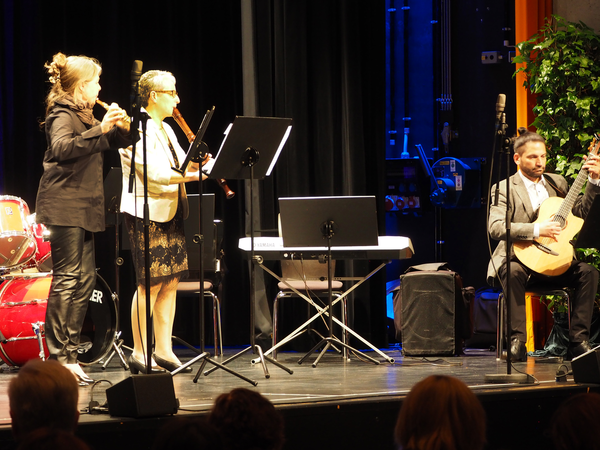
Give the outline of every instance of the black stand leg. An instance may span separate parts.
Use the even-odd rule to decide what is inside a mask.
[[[262,263],[261,257],[256,257],[254,249],[254,227],[253,188],[254,176],[253,167],[258,162],[259,156],[258,152],[252,148],[248,148],[242,161],[242,165],[248,166],[251,172],[250,183],[250,224],[251,246],[251,260],[250,275],[251,279],[250,306],[250,336],[251,344],[250,346],[222,363],[224,365],[240,357],[249,351],[258,356],[257,360],[261,363],[264,372],[265,378],[269,379],[270,375],[265,361],[273,364],[292,375],[294,372],[277,361],[263,354],[262,348],[255,344],[255,309],[256,294],[255,290],[256,276],[255,272],[257,263]],[[206,377],[217,368],[216,367],[204,372]]]
[[[333,235],[333,222],[324,223],[324,234],[328,241],[328,252],[327,256],[328,272],[328,320],[329,336],[324,338],[318,343],[305,355],[298,361],[298,364],[302,364],[309,356],[322,346],[325,345],[323,349],[313,363],[312,366],[316,368],[320,360],[325,353],[334,343],[352,352],[360,353],[358,350],[343,342],[336,338],[333,334],[333,312],[332,308],[333,304],[333,288],[332,290],[333,272],[331,262],[332,257],[331,252],[331,239]],[[373,363],[379,365],[379,361],[367,355],[362,355],[367,359]]]
[[[204,369],[207,363],[212,364],[214,370],[220,368],[233,375],[255,386],[257,382],[246,377],[228,368],[212,359],[210,353],[205,351],[205,325],[204,302],[204,296],[205,292],[204,285],[204,238],[202,226],[202,198],[203,192],[202,175],[198,181],[199,201],[199,215],[198,219],[199,227],[199,233],[195,240],[200,245],[199,260],[199,277],[200,289],[199,294],[200,316],[200,351],[198,355],[191,360],[171,372],[173,376],[199,361],[203,361],[193,380],[194,384],[198,381],[200,374]],[[178,340],[189,348],[193,348],[191,345],[178,338]],[[198,155],[199,164],[204,159],[204,155]]]

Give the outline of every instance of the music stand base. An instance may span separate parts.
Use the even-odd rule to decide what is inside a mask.
[[[523,374],[519,373],[515,374],[509,374],[506,373],[502,374],[485,374],[484,379],[486,383],[503,384],[530,384],[535,382],[532,376],[528,374]]]
[[[234,371],[211,359],[210,353],[200,351],[182,339],[172,335],[173,339],[189,348],[197,353],[197,356],[182,365],[170,373],[174,376],[188,367],[199,361],[202,361],[202,365],[195,375],[193,382],[197,383],[200,374],[207,363],[213,364],[215,369],[220,368],[233,375],[255,386],[257,385],[257,382],[246,377]]]
[[[325,346],[321,351],[317,358],[313,363],[312,366],[316,368],[320,360],[329,348],[334,346],[334,343],[352,352],[360,353],[358,350],[342,342],[338,339],[334,337],[328,337],[323,339],[318,343],[306,354],[298,361],[299,366],[313,353],[324,344]],[[363,357],[364,357],[374,364],[378,365],[381,363],[368,355],[362,353]]]
[[[234,360],[248,352],[253,350],[259,356],[252,360],[252,364],[261,363],[265,376],[268,380],[270,377],[265,361],[273,364],[283,370],[287,372],[291,375],[293,371],[277,361],[264,354],[261,347],[255,344],[254,347],[251,346],[245,349],[224,361],[220,366],[226,370],[224,366],[230,362]],[[203,373],[206,376],[215,371],[218,367],[214,367]]]

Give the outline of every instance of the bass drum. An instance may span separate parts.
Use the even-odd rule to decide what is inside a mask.
[[[44,324],[47,307],[47,302],[53,275],[46,273],[4,277],[5,281],[0,286],[0,358],[10,366],[21,366],[29,360],[40,357],[40,346],[34,328]],[[82,331],[82,352],[77,359],[84,364],[92,364],[103,358],[111,348],[117,328],[117,310],[112,294],[105,281],[98,274],[96,284],[89,303]],[[44,357],[48,357],[49,353],[44,335],[42,341]]]
[[[111,350],[118,327],[118,317],[117,306],[115,302],[116,294],[113,293],[104,279],[99,275],[97,275],[95,288],[90,298],[81,334],[81,348],[78,360],[82,364],[87,365],[95,363],[104,358]]]

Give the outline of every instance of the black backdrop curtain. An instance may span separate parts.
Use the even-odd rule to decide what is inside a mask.
[[[376,195],[378,200],[380,235],[384,229],[383,203],[385,150],[384,146],[385,42],[385,14],[383,1],[337,0],[309,0],[305,1],[283,0],[261,1],[254,1],[254,20],[256,56],[257,113],[264,116],[292,117],[293,130],[276,166],[273,176],[264,182],[263,205],[262,228],[276,229],[277,198],[292,196]],[[354,293],[354,328],[364,337],[379,345],[385,342],[385,270]],[[374,265],[364,261],[345,265],[345,276],[365,275]],[[356,219],[361,220],[361,211],[356,211]]]
[[[128,108],[132,60],[143,60],[143,70],[162,69],[174,72],[181,101],[179,109],[194,131],[206,110],[215,104],[216,112],[205,138],[214,154],[222,139],[222,132],[235,115],[242,115],[242,81],[245,74],[241,63],[240,0],[186,2],[149,0],[142,3],[111,0],[85,2],[28,0],[3,0],[1,10],[2,41],[0,51],[0,194],[22,197],[34,212],[37,187],[42,170],[45,139],[37,124],[45,109],[43,104],[48,85],[43,65],[58,51],[95,57],[103,64],[100,99]],[[258,115],[292,117],[294,128],[273,175],[262,183],[264,225],[274,229],[277,197],[301,195],[378,195],[380,231],[384,230],[383,200],[384,174],[385,20],[383,1],[337,0],[258,0],[253,3],[254,11]],[[244,183],[233,181],[228,184],[238,193],[235,199],[227,202],[215,183],[206,183],[206,191],[217,192],[217,217],[224,219],[227,274],[222,306],[226,344],[248,343],[249,287],[247,266],[237,248],[237,239],[244,234]],[[382,273],[357,294],[355,329],[379,346],[385,340],[385,280]],[[101,274],[113,288],[112,230],[97,235],[97,259]],[[127,262],[121,271],[121,327],[128,336],[130,298],[133,291],[132,271]],[[105,170],[119,165],[118,154],[106,154]],[[97,109],[96,116],[101,118],[104,111]],[[185,137],[180,133],[180,142],[185,145]]]

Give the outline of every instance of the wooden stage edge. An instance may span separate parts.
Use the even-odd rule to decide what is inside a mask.
[[[365,448],[394,449],[393,431],[397,415],[403,399],[415,383],[429,375],[438,374],[452,375],[462,380],[475,392],[486,410],[488,429],[488,449],[552,449],[548,428],[552,414],[563,400],[577,393],[591,391],[600,392],[600,385],[576,384],[570,375],[565,382],[556,382],[556,372],[563,364],[570,370],[570,364],[559,358],[529,358],[527,363],[515,363],[511,372],[531,374],[533,384],[486,384],[486,374],[507,374],[506,361],[497,361],[494,352],[476,349],[466,349],[464,355],[453,357],[404,357],[398,346],[380,350],[395,362],[390,363],[371,350],[351,355],[349,362],[333,351],[329,351],[315,367],[311,366],[317,353],[301,365],[297,363],[303,353],[279,352],[278,361],[293,371],[291,375],[274,365],[267,363],[270,378],[266,379],[261,365],[252,363],[253,354],[249,352],[227,365],[234,371],[257,382],[257,387],[219,368],[208,376],[201,375],[197,383],[192,382],[200,364],[194,365],[192,374],[179,374],[173,377],[173,384],[180,407],[176,416],[205,417],[217,396],[234,388],[245,387],[259,392],[271,400],[285,419],[286,443],[283,449],[329,449],[334,448],[361,449]],[[106,380],[93,387],[80,387],[80,411],[82,411],[77,433],[94,449],[149,449],[156,433],[174,415],[144,418],[112,417],[107,413],[90,414],[87,409],[92,399],[102,405],[106,400],[105,389],[121,382],[131,375],[114,358],[104,370],[99,363],[87,366],[86,371],[96,380]],[[4,371],[0,376],[0,449],[14,448],[11,435],[7,393],[8,384],[17,371],[4,366]],[[195,356],[188,350],[177,350],[178,356],[185,362]],[[378,366],[363,358],[365,353],[381,362]],[[242,349],[226,349],[226,358]],[[221,362],[224,358],[218,357],[213,361]]]

